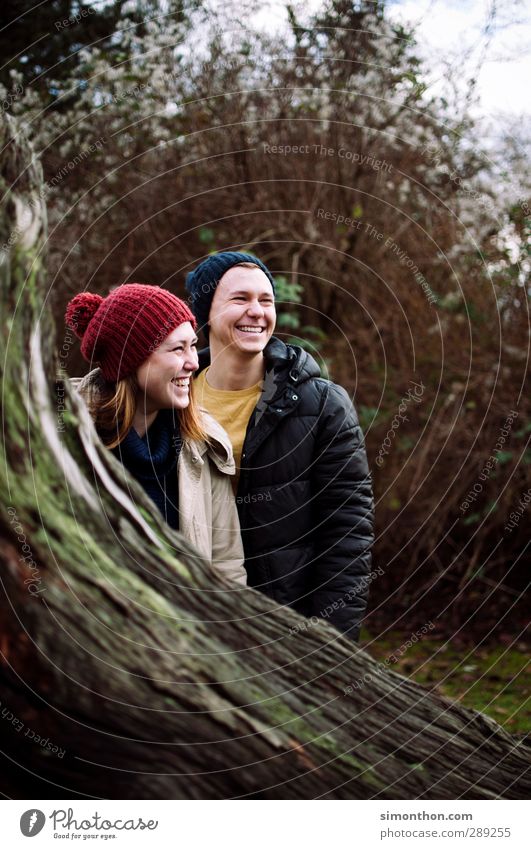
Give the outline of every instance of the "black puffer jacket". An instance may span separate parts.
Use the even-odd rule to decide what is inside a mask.
[[[320,616],[356,640],[366,605],[373,536],[373,507],[372,488],[363,439],[356,412],[345,389],[321,377],[318,365],[307,352],[273,337],[265,348],[266,372],[262,395],[250,419],[243,448],[239,488],[237,498],[249,585],[262,591],[280,603],[292,606],[307,617]],[[210,363],[209,348],[199,353],[200,370]]]

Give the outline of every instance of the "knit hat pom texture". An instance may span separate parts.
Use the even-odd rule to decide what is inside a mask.
[[[66,312],[65,321],[68,327],[75,333],[78,338],[82,339],[90,322],[103,301],[103,297],[97,294],[88,292],[82,292],[74,297],[68,305]]]

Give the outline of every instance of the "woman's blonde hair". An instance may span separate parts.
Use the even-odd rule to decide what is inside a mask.
[[[105,445],[109,448],[114,448],[122,442],[132,426],[137,406],[138,385],[134,376],[129,376],[115,383],[106,383],[92,407],[92,413],[97,431]],[[205,431],[201,419],[201,414],[194,396],[193,381],[190,381],[189,392],[189,406],[177,411],[182,438],[196,441],[201,440],[208,441],[208,436]]]

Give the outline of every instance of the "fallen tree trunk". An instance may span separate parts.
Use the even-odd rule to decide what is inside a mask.
[[[18,128],[3,121],[1,178],[4,201],[0,227],[4,251],[0,280],[3,439],[6,446],[0,473],[5,502],[1,517],[0,680],[3,793],[9,796],[135,798],[524,798],[529,795],[529,747],[483,715],[446,700],[379,665],[325,623],[310,625],[290,609],[280,608],[257,592],[224,584],[179,536],[165,528],[141,490],[135,488],[135,505],[119,486],[116,462],[98,441],[84,405],[67,386],[56,385],[57,356],[45,279],[45,220],[40,169]]]

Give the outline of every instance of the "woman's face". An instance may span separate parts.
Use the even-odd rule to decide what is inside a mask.
[[[185,322],[169,334],[159,347],[155,349],[139,368],[136,373],[138,388],[138,405],[148,414],[163,409],[183,409],[189,405],[190,382],[194,371],[199,367],[196,347],[197,337],[190,322]]]

